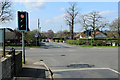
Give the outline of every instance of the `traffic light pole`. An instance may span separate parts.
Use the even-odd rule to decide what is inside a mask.
[[[91,32],[91,47],[92,45],[92,30],[90,30]]]
[[[3,57],[5,57],[5,27],[3,30]]]
[[[22,31],[22,50],[24,63],[25,65],[25,50],[24,37],[24,31]]]
[[[18,11],[18,27],[19,31],[22,31],[22,54],[24,63],[25,65],[25,48],[24,35],[24,31],[27,31],[28,27],[28,21],[29,23],[28,18],[28,12],[22,11]]]

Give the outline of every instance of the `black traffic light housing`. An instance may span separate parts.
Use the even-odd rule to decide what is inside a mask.
[[[29,13],[25,12],[18,11],[18,30],[23,31],[27,31],[28,29],[28,14]]]
[[[91,32],[93,31],[89,30],[89,36],[91,36]]]
[[[92,30],[87,30],[87,36],[91,36],[92,34]]]

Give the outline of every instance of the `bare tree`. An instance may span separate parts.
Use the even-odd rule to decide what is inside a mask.
[[[74,33],[73,28],[74,30],[74,24],[77,22],[75,20],[79,12],[77,8],[76,9],[77,4],[75,3],[70,3],[70,9],[69,7],[66,11],[66,14],[65,19],[67,23],[68,26],[69,24],[70,29],[70,33],[71,37],[69,38],[73,39],[74,37]]]
[[[96,29],[102,27],[100,25],[102,21],[103,17],[98,13],[100,12],[94,11],[93,11],[88,14],[89,19],[88,17],[88,23],[90,26],[90,28],[91,26],[94,33],[93,36],[94,39],[96,35]]]
[[[84,14],[80,16],[80,21],[79,21],[82,26],[85,30],[86,32],[89,26],[88,21],[88,15]]]
[[[47,38],[48,38],[52,39],[54,36],[54,32],[52,30],[48,30],[47,34]]]
[[[118,22],[118,18],[115,19],[110,23],[109,28],[111,32],[111,34],[115,37],[119,37],[119,29]]]
[[[118,29],[118,19],[117,18],[111,22],[109,26],[110,30],[113,31],[117,31]]]
[[[12,3],[8,0],[1,0],[0,3],[0,24],[4,23],[4,22],[12,20],[12,12],[11,7]]]
[[[118,38],[120,38],[120,17],[118,17]],[[120,3],[119,3],[120,4]],[[120,40],[120,39],[119,39]],[[120,46],[120,45],[119,45]]]
[[[109,21],[108,21],[104,19],[105,20],[102,20],[99,27],[97,28],[101,28],[101,30],[102,32],[104,28],[105,29],[109,24]]]
[[[102,29],[101,30],[101,31],[108,25],[108,21],[99,14],[99,12],[95,11],[94,11],[90,12],[91,13],[81,15],[80,20],[81,21],[79,21],[82,26],[85,30],[86,32],[88,29],[88,28],[92,27],[92,31],[94,32],[93,37],[94,39],[96,34],[96,30]]]

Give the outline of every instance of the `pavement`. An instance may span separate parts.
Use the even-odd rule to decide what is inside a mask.
[[[22,73],[21,71],[16,77],[15,76],[13,80],[51,80],[52,78],[51,73],[49,69],[43,61],[36,62],[34,63],[29,60],[25,60],[27,61],[26,64],[23,65]]]

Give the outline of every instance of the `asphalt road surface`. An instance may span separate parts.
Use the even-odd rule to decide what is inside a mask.
[[[64,44],[58,43],[44,43],[47,45],[42,48],[31,48],[26,50],[26,59],[34,63],[39,62],[41,60],[43,60],[46,65],[51,69],[54,74],[54,77],[57,78],[117,78],[119,73],[118,70],[118,48],[106,48],[104,47],[100,48],[96,47],[92,48],[78,47],[69,46]]]

